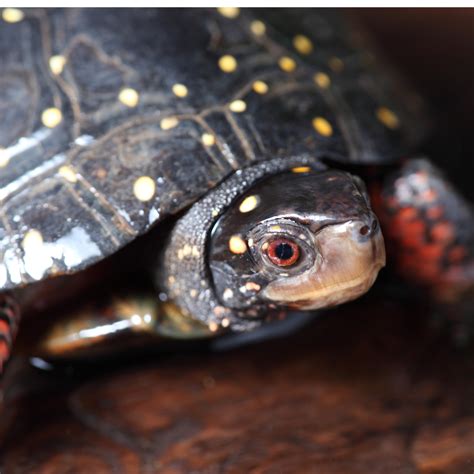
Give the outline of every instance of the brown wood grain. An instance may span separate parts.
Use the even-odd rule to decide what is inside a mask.
[[[46,386],[35,395],[17,402],[17,419],[4,442],[0,465],[4,473],[74,473],[91,472],[242,473],[312,472],[317,473],[471,473],[474,469],[474,349],[455,350],[447,338],[427,323],[418,321],[419,307],[410,312],[404,305],[369,299],[328,314],[294,336],[224,353],[194,353],[135,362],[119,370],[116,365],[85,378],[70,376],[50,377]]]

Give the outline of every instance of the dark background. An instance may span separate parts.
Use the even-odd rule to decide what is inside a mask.
[[[350,11],[353,15],[370,33],[378,46],[385,52],[392,62],[410,79],[417,89],[429,101],[435,122],[435,132],[426,147],[426,151],[438,164],[442,165],[450,176],[461,188],[465,195],[474,201],[474,188],[472,184],[474,173],[473,117],[474,111],[474,9],[359,9]]]

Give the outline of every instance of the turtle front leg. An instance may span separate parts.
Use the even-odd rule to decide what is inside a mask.
[[[390,267],[395,268],[397,273],[410,283],[422,288],[428,293],[437,311],[445,313],[453,325],[458,339],[465,340],[469,333],[474,334],[474,207],[462,197],[435,166],[424,159],[407,160],[396,172],[388,176],[377,188],[372,190],[373,203],[382,225],[386,242]]]
[[[20,316],[20,312],[18,306],[12,297],[6,294],[1,294],[0,297],[0,379],[3,374],[6,365],[11,355],[13,343],[17,333]]]
[[[65,308],[52,323],[45,327],[45,332],[39,337],[32,355],[49,360],[81,360],[99,358],[109,358],[121,353],[132,347],[154,346],[158,349],[168,350],[178,344],[175,340],[206,338],[213,335],[206,326],[185,316],[171,303],[160,301],[154,292],[143,291],[135,293],[114,293],[87,300],[69,310]]]

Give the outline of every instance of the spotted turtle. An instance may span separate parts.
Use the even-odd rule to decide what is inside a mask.
[[[20,318],[34,336],[22,345],[32,354],[70,358],[123,334],[148,333],[164,339],[209,337],[223,333],[255,331],[262,323],[284,318],[288,309],[308,311],[333,306],[356,298],[370,289],[385,261],[384,232],[392,268],[402,279],[423,290],[422,294],[458,315],[472,315],[474,221],[472,206],[462,198],[431,163],[416,155],[429,135],[429,116],[421,99],[384,61],[367,48],[365,36],[337,12],[325,10],[169,9],[88,9],[20,10],[9,8],[2,10],[0,90],[0,296],[0,367],[9,359]],[[47,323],[57,307],[61,310],[52,324]]]

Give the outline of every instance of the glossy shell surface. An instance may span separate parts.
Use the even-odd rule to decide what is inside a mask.
[[[336,13],[326,11],[221,9],[207,10],[88,9],[48,10],[3,10],[0,28],[0,114],[0,290],[35,282],[52,275],[77,271],[115,252],[167,216],[184,209],[235,170],[269,158],[305,155],[361,164],[391,161],[414,149],[424,134],[418,118],[420,102],[384,69],[375,69],[374,56],[358,46],[360,39]]]

